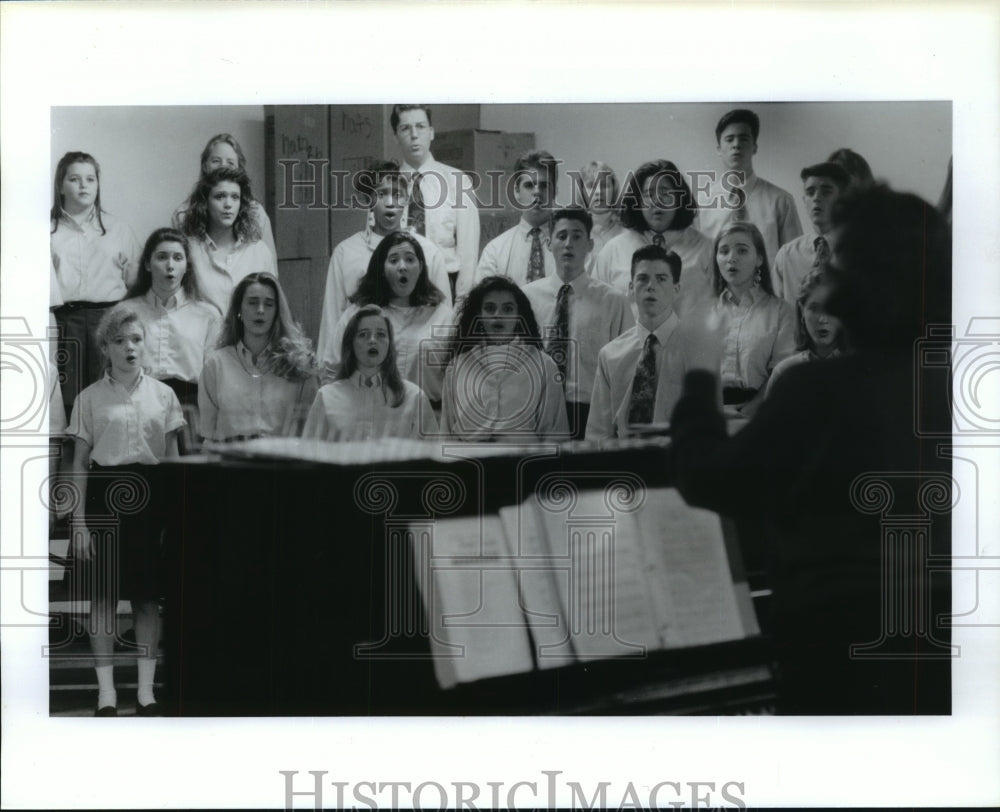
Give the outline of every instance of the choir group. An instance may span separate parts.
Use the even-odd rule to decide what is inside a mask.
[[[74,441],[73,468],[87,483],[75,517],[72,552],[82,562],[107,554],[86,528],[86,518],[101,499],[98,474],[108,468],[129,470],[215,443],[275,435],[342,441],[389,437],[518,442],[626,437],[669,422],[688,370],[711,369],[716,377],[716,398],[729,416],[751,419],[788,367],[849,352],[849,337],[824,306],[830,291],[827,266],[837,247],[830,215],[839,196],[874,183],[865,159],[846,149],[801,170],[802,198],[812,226],[804,235],[791,194],[753,173],[760,121],[751,110],[732,110],[716,126],[720,170],[701,206],[683,172],[671,160],[648,160],[621,181],[611,166],[595,160],[574,174],[580,206],[556,207],[557,159],[542,149],[523,154],[513,168],[513,201],[521,219],[479,251],[480,227],[477,208],[460,195],[461,172],[433,160],[432,111],[423,105],[396,105],[390,122],[404,161],[382,161],[357,174],[356,186],[367,191],[367,227],[337,245],[330,260],[316,352],[293,316],[280,281],[269,216],[253,195],[242,148],[228,133],[212,137],[201,154],[200,178],[168,227],[158,228],[141,249],[129,226],[103,208],[99,162],[89,154],[70,151],[56,166],[51,220],[52,312],[60,334],[60,387],[53,392],[53,419]],[[159,631],[153,525],[140,516],[123,531],[144,539],[118,551],[120,596],[132,600],[140,655],[138,713],[158,713],[152,686]],[[99,685],[98,715],[114,715],[117,702],[111,663],[114,602],[94,597],[91,632]]]

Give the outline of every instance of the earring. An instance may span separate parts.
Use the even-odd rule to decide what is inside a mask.
[[[369,209],[367,216],[367,229],[372,230],[375,225],[375,217],[373,209]]]
[[[754,277],[754,283],[759,285],[761,281],[761,271],[759,267],[755,270]]]
[[[242,316],[241,317],[241,313],[237,313],[237,320],[241,320]]]

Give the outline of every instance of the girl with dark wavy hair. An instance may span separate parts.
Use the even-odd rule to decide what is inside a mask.
[[[457,333],[450,346],[451,362],[443,378],[442,431],[456,439],[475,441],[532,443],[543,440],[570,438],[564,394],[558,367],[548,354],[542,352],[538,324],[527,296],[509,277],[489,275],[472,289],[460,308]]]
[[[346,326],[360,308],[366,305],[378,305],[393,324],[398,366],[401,376],[421,387],[433,404],[440,401],[443,370],[437,359],[444,340],[438,335],[451,325],[453,312],[444,295],[430,282],[426,259],[420,243],[414,235],[404,232],[393,232],[382,239],[373,252],[366,271],[350,300],[352,304],[342,315],[335,331],[332,344],[328,344],[324,359],[327,363],[326,376],[331,378],[341,361],[342,340]]]

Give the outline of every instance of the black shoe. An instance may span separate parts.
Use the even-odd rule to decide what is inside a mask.
[[[142,717],[157,717],[162,716],[162,712],[158,703],[154,701],[148,705],[144,705],[137,703],[136,710],[136,715]]]
[[[95,712],[95,717],[118,717],[117,706],[104,706],[98,708]]]

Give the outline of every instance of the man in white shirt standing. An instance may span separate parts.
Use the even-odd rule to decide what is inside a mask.
[[[706,201],[698,200],[699,210],[696,227],[712,241],[730,220],[751,222],[763,234],[769,267],[773,267],[778,248],[803,234],[793,196],[788,192],[756,175],[753,169],[753,156],[757,153],[760,124],[758,116],[752,110],[736,109],[728,112],[721,118],[716,127],[717,151],[725,171],[710,187],[710,199]]]
[[[479,256],[480,224],[471,180],[459,170],[436,161],[429,148],[434,138],[430,109],[424,105],[397,105],[393,107],[389,122],[400,148],[403,163],[402,171],[410,176],[409,226],[417,233],[430,239],[442,252],[456,299],[468,293]]]
[[[485,246],[474,277],[475,285],[490,275],[506,276],[520,286],[555,274],[556,263],[550,249],[550,222],[555,201],[558,163],[550,153],[544,150],[536,150],[520,155],[513,168],[514,198],[512,202],[522,214],[518,223],[497,236]]]
[[[804,168],[801,173],[803,184],[803,201],[815,231],[801,236],[782,246],[774,260],[772,274],[775,294],[795,306],[803,281],[814,268],[822,267],[830,260],[831,252],[829,237],[831,226],[831,212],[834,204],[850,183],[850,177],[845,169],[837,163],[826,162]]]
[[[638,323],[604,346],[599,352],[585,439],[596,440],[628,436],[639,426],[667,423],[676,402],[680,398],[685,373],[698,366],[695,350],[680,324],[675,308],[680,287],[682,264],[680,256],[657,245],[646,245],[635,251],[632,258],[629,294],[637,309]]]

